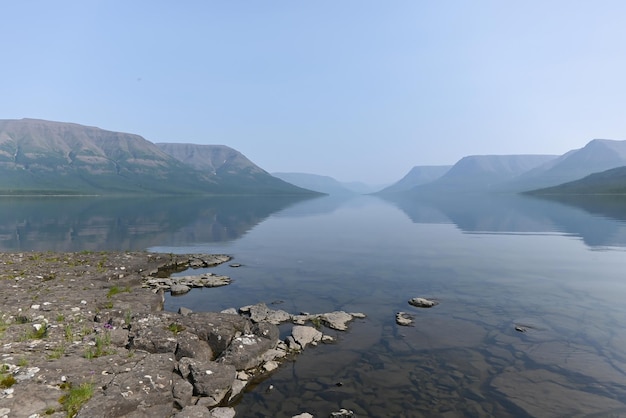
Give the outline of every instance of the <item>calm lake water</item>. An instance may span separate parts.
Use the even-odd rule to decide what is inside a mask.
[[[322,330],[338,339],[334,344],[312,347],[247,392],[236,406],[238,417],[289,417],[306,411],[319,418],[345,407],[365,417],[626,417],[626,199],[572,199],[558,202],[518,196],[476,196],[464,198],[394,199],[360,196],[352,198],[323,197],[309,200],[245,198],[187,199],[0,198],[0,250],[7,251],[143,250],[184,253],[227,253],[244,266],[235,269],[225,265],[210,270],[234,278],[231,286],[194,291],[182,297],[167,298],[166,309],[176,311],[180,306],[211,311],[261,302],[292,313],[341,310],[367,313],[367,318],[354,321],[347,332]],[[441,304],[431,309],[417,309],[407,304],[408,299],[418,296],[437,299]],[[395,314],[401,310],[415,315],[414,327],[402,327],[395,324]]]

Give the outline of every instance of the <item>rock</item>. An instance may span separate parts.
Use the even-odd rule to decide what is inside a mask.
[[[203,399],[203,404],[207,406],[214,406],[220,403],[231,389],[236,377],[236,371],[235,366],[213,362],[203,362],[193,361],[189,363],[190,379],[194,389],[194,393],[202,397],[207,397]]]
[[[519,325],[516,325],[514,329],[519,332],[523,333],[527,331],[528,329],[527,327]]]
[[[307,344],[316,343],[321,341],[323,334],[319,331],[313,327],[297,325],[293,327],[292,332],[293,341],[300,347],[299,350],[304,349]]]
[[[187,331],[183,331],[177,335],[178,344],[175,353],[176,359],[179,360],[183,357],[193,358],[200,361],[210,361],[214,359],[213,353],[207,341],[201,341],[197,335]]]
[[[411,315],[405,312],[398,312],[396,315],[396,323],[399,325],[404,326],[408,326],[412,325],[414,321],[414,317]]]
[[[170,324],[180,317],[176,314],[165,312],[159,312],[144,315],[135,322],[129,336],[130,342],[129,346],[134,349],[146,351],[152,353],[174,353],[178,344],[176,336],[169,328]]]
[[[283,310],[275,310],[271,309],[264,303],[258,303],[260,304],[245,306],[240,308],[240,312],[244,314],[248,315],[253,322],[268,322],[277,325],[283,322],[291,320],[291,315]]]
[[[278,340],[279,330],[274,324],[262,323],[255,325],[252,329],[252,333],[235,337],[229,347],[220,356],[217,361],[221,363],[233,365],[237,370],[247,370],[258,367],[265,361],[274,359],[273,355],[267,356],[268,351],[276,347]]]
[[[314,418],[314,416],[309,413],[305,413],[299,414],[291,417],[294,418]]]
[[[229,266],[233,268],[237,268],[242,266],[242,264],[238,263],[231,263]]]
[[[180,411],[174,415],[174,418],[212,418],[211,411],[207,407],[196,405],[190,405],[185,407]]]
[[[352,418],[356,416],[352,410],[348,410],[343,408],[342,409],[336,412],[332,412],[330,416],[332,418]]]
[[[430,308],[434,306],[438,305],[439,302],[420,297],[416,297],[409,300],[408,303],[413,306],[421,308]]]
[[[222,313],[235,315],[239,315],[238,311],[234,308],[228,308],[219,312]]]
[[[270,360],[272,361],[268,361],[263,364],[263,368],[266,372],[270,372],[277,369],[279,366],[279,365],[276,361]]]
[[[86,405],[80,410],[78,417],[89,417],[102,416],[102,411],[107,411],[108,416],[167,416],[171,413],[174,400],[173,389],[173,379],[174,361],[173,357],[167,354],[147,354],[128,370],[114,375],[111,381],[105,385],[103,391],[94,391],[94,395]]]
[[[181,295],[189,292],[191,289],[189,286],[180,284],[173,284],[170,288],[170,293],[173,295]]]
[[[236,379],[233,383],[231,390],[230,396],[228,400],[229,405],[240,393],[241,393],[246,386],[247,385],[247,381],[239,380],[241,379]]]
[[[210,412],[210,417],[213,418],[231,418],[235,417],[236,413],[234,409],[233,408],[225,407],[219,407],[212,409]]]
[[[233,339],[238,336],[251,333],[252,325],[249,319],[236,315],[219,313],[203,312],[195,312],[181,319],[181,322],[189,331],[194,333],[202,340],[207,341],[215,357],[220,356],[224,350],[228,347]]]
[[[353,319],[353,316],[343,311],[336,311],[334,312],[320,314],[318,317],[324,324],[333,329],[340,330],[347,330],[347,323]]]
[[[175,403],[181,408],[185,408],[186,406],[191,405],[193,394],[193,385],[187,380],[178,377],[174,379],[174,383],[172,392]]]
[[[184,307],[180,307],[178,311],[179,314],[183,316],[186,316],[192,313],[193,312],[191,309]]]

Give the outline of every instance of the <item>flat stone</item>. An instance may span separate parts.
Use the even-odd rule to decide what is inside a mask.
[[[293,327],[291,335],[292,335],[293,339],[300,347],[300,349],[304,349],[308,343],[309,344],[321,341],[323,334],[318,330],[313,327],[297,325]]]
[[[318,316],[322,322],[330,328],[343,331],[347,329],[347,323],[353,319],[352,315],[343,311],[335,311],[333,312],[321,314]]]
[[[413,306],[421,308],[430,308],[439,304],[437,301],[419,297],[416,297],[409,300],[408,303]]]
[[[399,325],[404,326],[408,326],[412,325],[414,321],[414,317],[411,315],[405,312],[398,312],[396,315],[396,323]]]

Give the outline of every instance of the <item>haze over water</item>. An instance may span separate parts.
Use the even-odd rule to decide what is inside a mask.
[[[239,198],[164,200],[21,198],[0,200],[0,248],[4,251],[109,249],[220,253],[231,254],[242,267],[219,266],[210,271],[229,275],[235,282],[223,288],[206,289],[166,300],[166,310],[177,310],[179,306],[212,311],[262,302],[291,313],[341,310],[366,313],[368,318],[352,323],[347,332],[323,331],[338,338],[335,344],[312,347],[245,394],[237,406],[238,417],[289,417],[306,411],[321,418],[342,407],[370,417],[489,417],[626,416],[626,287],[625,283],[626,213],[621,200],[592,204],[581,202],[554,202],[515,196],[476,196],[472,198],[386,201],[375,197],[342,198],[326,197],[301,201]],[[409,298],[418,296],[438,299],[439,306],[420,310],[407,304]],[[395,313],[402,310],[415,315],[414,327],[400,327],[395,322]]]

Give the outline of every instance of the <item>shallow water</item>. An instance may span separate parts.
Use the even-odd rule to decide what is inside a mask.
[[[0,202],[6,221],[0,227],[0,246],[5,250],[56,249],[149,249],[153,251],[228,253],[243,267],[218,266],[210,271],[229,275],[235,281],[228,287],[192,291],[189,295],[166,299],[166,309],[177,310],[179,306],[211,311],[261,302],[293,313],[341,310],[367,313],[367,318],[354,321],[347,332],[324,330],[337,338],[337,343],[310,348],[246,393],[236,406],[239,417],[290,417],[305,411],[322,418],[341,408],[351,409],[361,417],[501,417],[626,416],[626,225],[621,204],[588,206],[511,196],[389,201],[365,196],[346,199],[328,197],[304,201],[258,202],[242,199],[96,203],[84,201],[41,203]],[[435,298],[441,303],[432,309],[416,309],[406,302],[414,296]],[[414,327],[401,327],[395,324],[395,313],[402,310],[415,315]],[[37,212],[38,205],[65,209]],[[526,327],[526,332],[515,331],[516,326]]]

